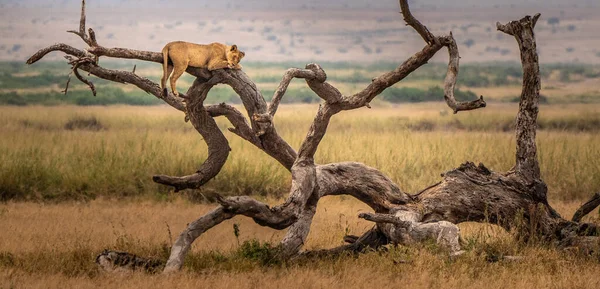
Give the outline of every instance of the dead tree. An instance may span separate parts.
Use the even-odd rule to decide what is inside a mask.
[[[153,176],[155,182],[173,187],[176,191],[199,188],[219,173],[230,152],[228,141],[213,119],[224,115],[233,126],[230,131],[262,150],[290,171],[292,180],[289,196],[282,204],[272,207],[247,196],[218,198],[219,206],[209,213],[190,223],[174,244],[164,272],[179,270],[194,240],[209,229],[236,215],[245,215],[260,225],[279,230],[289,228],[279,247],[280,258],[288,258],[299,255],[306,239],[320,198],[331,195],[350,195],[370,206],[374,213],[363,213],[358,217],[375,222],[374,227],[359,237],[348,236],[344,239],[350,244],[331,249],[306,253],[329,254],[347,251],[359,252],[368,247],[376,248],[391,243],[407,244],[433,238],[453,252],[460,251],[458,224],[462,222],[488,222],[516,232],[525,240],[535,238],[560,246],[590,247],[598,243],[598,229],[595,224],[581,223],[581,218],[598,205],[598,195],[580,209],[571,221],[562,218],[547,202],[547,186],[541,179],[536,146],[536,130],[540,83],[538,59],[533,31],[540,14],[504,24],[497,23],[497,29],[514,37],[519,45],[523,70],[523,86],[515,130],[517,150],[515,166],[509,172],[494,172],[484,166],[468,162],[444,173],[441,181],[413,195],[406,193],[377,169],[355,162],[315,164],[314,156],[332,117],[339,112],[365,107],[385,89],[397,83],[426,63],[444,46],[450,54],[443,98],[454,112],[486,107],[483,97],[469,102],[457,102],[453,95],[459,67],[458,48],[452,35],[435,36],[411,14],[406,0],[400,0],[400,8],[406,24],[414,28],[426,42],[425,46],[392,71],[373,78],[368,86],[354,95],[345,95],[328,83],[325,71],[317,64],[310,63],[304,68],[291,68],[286,71],[269,105],[254,83],[243,71],[226,69],[213,71],[189,67],[186,71],[197,78],[186,93],[187,103],[171,94],[163,95],[159,85],[132,72],[106,69],[97,62],[100,57],[123,58],[162,63],[161,53],[119,48],[107,48],[99,45],[92,29],[85,30],[85,1],[83,1],[79,31],[72,31],[90,47],[83,51],[64,44],[55,44],[39,51],[26,61],[30,65],[54,50],[66,53],[76,77],[93,88],[93,84],[78,74],[79,69],[106,80],[131,84],[161,99],[174,108],[187,113],[192,124],[208,145],[208,156],[195,173],[185,176]],[[323,101],[298,152],[280,137],[272,120],[292,78],[302,78]],[[228,84],[239,96],[250,118],[246,119],[236,108],[226,104],[203,105],[210,88],[217,84]]]

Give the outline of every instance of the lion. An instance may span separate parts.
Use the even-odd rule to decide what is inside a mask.
[[[235,69],[243,69],[239,63],[246,54],[239,50],[236,44],[230,46],[220,43],[212,43],[207,45],[197,44],[179,41],[169,43],[162,49],[163,59],[163,76],[161,80],[161,87],[166,95],[166,82],[170,75],[170,83],[173,94],[179,96],[176,87],[176,82],[186,69],[189,66],[200,68],[206,68],[210,71],[226,68]],[[171,66],[169,62],[169,58],[172,63]]]

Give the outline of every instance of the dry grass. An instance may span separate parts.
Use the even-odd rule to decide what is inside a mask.
[[[0,107],[0,189],[2,199],[56,200],[87,200],[102,196],[118,198],[139,197],[146,199],[163,199],[169,190],[150,181],[153,174],[185,175],[194,172],[206,156],[206,145],[188,122],[184,123],[182,114],[168,107],[62,107]],[[415,192],[439,180],[439,174],[468,160],[482,163],[498,172],[508,170],[514,163],[514,137],[510,127],[517,109],[516,105],[494,103],[485,109],[456,115],[441,115],[439,110],[448,110],[443,103],[390,106],[372,104],[376,108],[351,111],[335,116],[316,156],[317,162],[359,161],[382,170],[406,191]],[[587,198],[600,187],[600,138],[600,105],[551,105],[541,107],[540,123],[550,129],[539,132],[540,158],[543,178],[549,184],[551,198],[570,200]],[[216,191],[225,194],[248,194],[280,197],[287,194],[290,175],[280,164],[246,142],[226,131],[232,151],[221,173],[200,192],[189,192],[202,199],[201,194]],[[317,105],[282,106],[274,120],[278,132],[297,149],[302,140],[316,111]],[[99,130],[83,127],[73,130],[65,129],[65,125],[80,119],[93,119]],[[222,128],[230,126],[223,118],[217,121]]]
[[[125,250],[147,256],[165,258],[166,253],[163,248],[170,243],[169,228],[174,235],[184,228],[185,224],[211,209],[213,205],[192,204],[180,198],[174,198],[167,202],[116,202],[101,200],[85,203],[67,203],[48,205],[29,203],[8,203],[0,205],[2,240],[0,244],[0,288],[94,288],[98,287],[141,288],[378,288],[386,287],[443,288],[596,288],[600,283],[597,273],[600,268],[600,263],[596,260],[574,256],[541,247],[515,244],[508,234],[495,227],[476,224],[461,224],[468,253],[456,259],[449,258],[433,245],[391,248],[389,253],[372,252],[357,257],[345,256],[337,258],[305,260],[278,265],[263,265],[259,262],[234,256],[238,245],[231,226],[236,222],[241,227],[240,242],[256,239],[277,244],[284,233],[260,227],[247,218],[237,217],[214,228],[197,240],[183,272],[166,277],[137,273],[121,275],[109,275],[98,270],[93,263],[95,255],[105,248]],[[310,249],[333,247],[341,244],[344,233],[359,234],[371,225],[355,216],[367,207],[350,198],[331,197],[321,201],[306,247]],[[491,263],[485,260],[502,254],[526,256],[524,261]],[[569,216],[578,206],[574,203],[556,203],[559,212]]]
[[[182,272],[168,276],[143,274],[109,275],[100,272],[93,262],[95,256],[106,247],[164,259],[173,240],[186,224],[211,209],[215,205],[194,203],[184,196],[174,195],[150,182],[153,173],[185,174],[194,171],[199,162],[205,158],[205,146],[189,124],[183,123],[183,115],[165,107],[0,107],[0,193],[25,193],[25,199],[44,200],[69,200],[65,202],[7,202],[0,205],[0,288],[94,288],[101,287],[140,288],[353,288],[380,287],[451,288],[597,288],[600,284],[598,259],[569,255],[541,245],[516,243],[509,234],[496,227],[477,224],[461,224],[466,255],[450,260],[435,244],[393,248],[388,252],[370,252],[357,257],[347,256],[265,265],[262,261],[240,255],[244,241],[256,240],[276,244],[285,232],[260,227],[247,218],[237,217],[214,228],[197,240]],[[497,171],[508,170],[514,161],[514,136],[498,127],[515,117],[516,105],[494,104],[486,109],[452,116],[439,114],[444,104],[432,103],[373,108],[348,112],[335,117],[317,155],[319,163],[350,160],[360,161],[380,169],[407,191],[414,192],[438,180],[439,174],[467,160],[480,161]],[[572,124],[563,130],[555,128],[538,133],[542,174],[549,185],[553,205],[563,216],[570,216],[583,200],[600,187],[599,138],[595,130],[575,130]],[[272,204],[279,203],[289,184],[289,173],[263,153],[228,133],[233,151],[221,174],[200,192],[249,193]],[[321,200],[305,249],[316,249],[340,246],[344,234],[360,234],[372,225],[356,218],[357,214],[369,208],[349,197],[331,197]],[[275,120],[278,131],[295,147],[299,145],[316,110],[315,106],[282,106]],[[596,105],[554,105],[541,107],[541,121],[586,124],[596,118],[600,108]],[[82,128],[67,130],[65,124],[76,119],[94,119],[103,129],[97,130]],[[488,262],[502,255],[519,255],[527,258],[519,262]],[[239,224],[241,234],[239,240],[233,234],[233,223]],[[599,216],[593,215],[587,220],[597,222]],[[218,121],[223,128],[228,125],[222,120]]]

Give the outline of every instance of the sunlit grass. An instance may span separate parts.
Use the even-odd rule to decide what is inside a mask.
[[[391,284],[410,284],[411,288],[595,288],[598,282],[597,273],[600,267],[597,259],[569,254],[543,245],[518,243],[499,227],[471,223],[461,224],[463,247],[467,252],[458,258],[449,258],[444,251],[431,242],[412,246],[390,246],[388,252],[366,252],[360,255],[281,262],[270,262],[267,244],[277,245],[285,231],[277,231],[256,225],[251,219],[239,216],[224,222],[202,235],[194,244],[182,272],[167,276],[145,274],[141,272],[129,274],[104,274],[94,263],[95,256],[106,248],[126,251],[144,256],[165,259],[168,255],[170,245],[187,223],[212,209],[214,204],[192,204],[184,199],[173,196],[166,202],[97,200],[85,203],[68,202],[50,205],[26,202],[0,204],[0,229],[3,233],[0,245],[0,288],[95,288],[100,286],[126,288],[194,288],[198,287],[225,288],[348,288],[385,287]],[[366,205],[348,197],[328,197],[320,201],[305,249],[321,249],[341,245],[344,234],[361,234],[373,225],[356,217],[360,212],[370,210]],[[579,204],[559,202],[556,208],[563,215],[570,216]],[[502,261],[502,256],[513,255],[525,257],[520,262]],[[239,224],[239,241],[233,233],[233,224]],[[280,201],[271,200],[272,205]]]
[[[206,157],[206,145],[190,124],[183,121],[183,114],[169,107],[130,107],[126,106],[84,107],[0,107],[0,190],[3,199],[43,199],[47,200],[90,199],[98,196],[123,197],[163,198],[170,189],[152,183],[151,176],[157,174],[182,175],[194,173]],[[481,162],[493,170],[506,171],[514,165],[515,142],[511,124],[517,109],[516,105],[493,104],[484,109],[452,115],[441,102],[395,106],[374,104],[375,108],[344,112],[334,117],[316,156],[317,163],[358,161],[381,170],[407,192],[415,192],[439,180],[440,174],[467,161]],[[559,199],[584,199],[600,188],[600,154],[598,128],[600,105],[541,106],[540,125],[543,129],[538,133],[539,155],[544,180],[548,183],[550,196]],[[281,197],[287,193],[291,175],[280,164],[247,142],[224,130],[233,149],[221,173],[198,193],[247,194]],[[317,110],[317,105],[282,106],[274,120],[277,131],[294,147],[298,148]],[[66,123],[91,118],[98,123],[93,128],[65,129]],[[230,126],[224,118],[217,121],[223,129]]]

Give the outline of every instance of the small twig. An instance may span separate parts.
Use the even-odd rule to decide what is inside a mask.
[[[68,79],[66,83],[65,89],[62,91],[64,94],[65,95],[67,94],[71,78],[72,72],[73,71],[71,71],[68,76]]]
[[[171,248],[173,245],[173,241],[172,234],[169,224],[165,221],[165,226],[166,224],[169,240],[169,244]]]
[[[134,65],[132,72],[133,73],[135,74],[136,69],[136,65]]]
[[[92,82],[86,79],[79,74],[78,69],[81,65],[88,64],[94,64],[93,60],[91,58],[85,57],[87,58],[82,58],[77,60],[72,69],[73,73],[80,81],[89,86],[89,87],[95,97],[97,93],[95,87]]]
[[[85,25],[86,20],[85,7],[85,0],[82,0],[81,12],[79,29],[78,31],[72,30],[66,31],[77,35],[87,44],[91,46],[92,46],[92,43],[90,39],[87,35],[85,29],[86,23]]]
[[[438,182],[437,182],[423,189],[417,193],[411,196],[412,197],[416,197],[423,193],[424,192],[436,186],[437,186],[443,182],[440,181]]]

